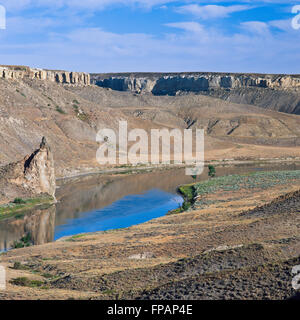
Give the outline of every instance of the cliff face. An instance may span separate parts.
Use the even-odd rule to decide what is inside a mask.
[[[91,82],[99,86],[121,91],[150,92],[156,95],[174,95],[180,91],[189,92],[198,92],[207,91],[213,89],[231,89],[251,87],[264,88],[279,89],[300,88],[300,75],[293,76],[289,75],[237,74],[213,73],[189,73],[167,74],[145,73],[127,74],[91,74]]]
[[[12,163],[4,167],[0,168],[0,185],[1,189],[0,196],[0,201],[11,200],[17,197],[30,197],[41,194],[47,194],[55,198],[56,181],[55,179],[53,155],[45,138],[43,138],[39,148],[30,155],[25,157],[24,159],[15,163]]]
[[[48,70],[38,69],[34,69],[24,66],[0,66],[0,78],[9,79],[29,79],[46,80],[58,83],[66,84],[83,85],[90,85],[90,75],[87,73],[74,72],[60,71]]]
[[[252,74],[236,74],[214,73],[179,73],[175,74],[141,73],[133,74],[91,74],[91,82],[101,87],[122,91],[131,91],[137,93],[151,93],[155,95],[176,95],[186,93],[197,93],[209,95],[223,99],[231,102],[248,104],[252,104],[261,107],[283,112],[300,114],[300,75],[274,75]]]

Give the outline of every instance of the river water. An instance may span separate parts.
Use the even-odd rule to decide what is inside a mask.
[[[145,222],[164,215],[170,210],[178,208],[182,204],[183,200],[181,196],[177,194],[176,190],[179,185],[194,182],[193,178],[185,175],[185,169],[172,169],[161,171],[131,175],[119,175],[115,176],[101,175],[79,178],[67,183],[60,182],[57,192],[58,205],[27,212],[15,218],[11,218],[0,221],[0,251],[9,250],[15,241],[19,240],[25,235],[30,233],[34,244],[41,244],[53,241],[65,236],[76,235],[82,233],[101,231],[127,227]],[[293,164],[285,165],[274,165],[217,167],[217,176],[246,173],[261,170],[267,171],[274,170],[300,170],[300,164]],[[207,170],[196,180],[199,181],[207,179]]]

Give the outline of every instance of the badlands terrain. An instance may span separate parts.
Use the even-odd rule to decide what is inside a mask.
[[[250,95],[253,89],[257,90],[256,96],[267,96],[268,100],[263,99],[265,108],[261,108],[259,103],[255,104],[258,98],[242,99],[248,102],[236,103],[229,100],[235,100],[236,94],[229,88],[223,88],[223,95],[231,96],[222,99],[211,96],[207,91],[192,92],[188,93],[181,90],[176,96],[168,95],[155,95],[149,92],[118,91],[89,84],[89,75],[59,71],[48,71],[29,69],[24,70],[20,67],[5,67],[0,74],[0,162],[1,166],[21,159],[35,150],[39,145],[44,135],[52,149],[55,163],[56,177],[65,177],[84,172],[98,171],[99,167],[95,156],[98,145],[94,139],[99,129],[107,128],[118,129],[119,120],[128,120],[128,128],[142,128],[148,130],[152,128],[204,128],[206,132],[205,160],[234,159],[238,160],[268,158],[300,158],[300,117],[296,115],[299,102],[299,78],[290,77],[287,87],[261,88],[259,83],[257,88],[249,87],[236,88],[232,90],[244,90]],[[276,112],[276,102],[285,101],[285,113]],[[291,95],[292,99],[286,99],[286,95]],[[274,94],[268,95],[269,89]]]
[[[218,177],[181,188],[188,210],[166,216],[129,228],[74,236],[51,243],[8,251],[0,255],[0,263],[7,267],[7,290],[0,293],[0,299],[272,299],[288,299],[298,294],[292,286],[292,267],[300,264],[299,200],[300,180],[299,170],[291,170],[234,175]],[[203,128],[205,132],[205,158],[206,162],[228,164],[248,162],[259,164],[264,162],[295,163],[300,160],[300,83],[299,76],[276,75],[216,74],[91,74],[33,69],[27,67],[3,66],[0,71],[0,166],[6,166],[38,156],[29,170],[36,172],[37,164],[44,160],[54,166],[56,178],[65,178],[87,173],[112,170],[107,166],[99,166],[96,161],[96,133],[103,128],[118,129],[119,120],[128,120],[128,128],[142,128],[148,131],[152,128]],[[13,199],[1,198],[2,204]],[[47,144],[40,142],[45,136]]]

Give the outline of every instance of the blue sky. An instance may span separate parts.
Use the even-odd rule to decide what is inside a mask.
[[[0,64],[28,65],[34,67],[92,72],[115,72],[142,71],[163,72],[196,71],[249,72],[276,73],[300,73],[300,30],[292,29],[291,20],[297,16],[291,12],[294,5],[300,5],[300,1],[269,0],[259,1],[222,1],[184,0],[180,1],[166,0],[0,0],[0,4],[6,8],[6,30],[0,29]]]

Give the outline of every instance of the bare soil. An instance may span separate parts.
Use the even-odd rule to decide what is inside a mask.
[[[96,161],[96,152],[98,145],[95,140],[97,131],[104,128],[111,128],[117,130],[119,120],[127,120],[129,129],[136,128],[142,128],[148,131],[152,128],[204,128],[206,132],[205,160],[218,160],[229,159],[244,160],[265,158],[272,159],[300,158],[300,116],[270,111],[247,104],[238,104],[207,96],[193,94],[173,97],[165,96],[154,96],[150,94],[137,95],[130,92],[118,92],[98,87],[93,85],[84,87],[80,86],[64,85],[38,80],[10,80],[0,79],[0,166],[5,165],[23,158],[37,148],[43,136],[47,138],[49,144],[53,150],[57,177],[65,177],[104,169]]]

